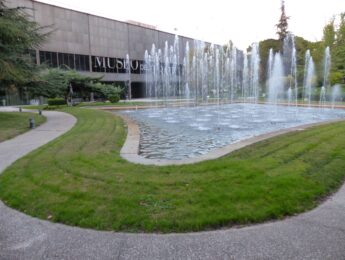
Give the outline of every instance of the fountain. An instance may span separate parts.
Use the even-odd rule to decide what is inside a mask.
[[[251,46],[252,48],[250,62],[250,70],[249,70],[251,74],[250,77],[250,96],[251,96],[254,103],[257,103],[259,95],[259,67],[260,63],[259,48],[259,44],[255,43]]]
[[[314,86],[315,78],[315,71],[313,59],[310,54],[310,52],[308,49],[305,55],[305,66],[304,73],[303,92],[303,97],[305,102],[306,100],[309,107],[311,106],[312,95]]]
[[[249,81],[249,74],[248,59],[248,55],[244,55],[243,69],[242,86],[242,97],[241,99],[244,104],[246,102],[249,95],[248,91]]]
[[[321,109],[325,108],[326,102],[326,88],[323,86],[322,86],[320,91],[320,95],[319,106]]]
[[[293,36],[289,35],[284,41],[283,52],[274,52],[270,49],[267,65],[267,100],[269,104],[258,104],[260,93],[260,67],[259,44],[253,43],[249,53],[245,53],[239,50],[231,44],[224,46],[219,46],[198,41],[186,42],[184,51],[180,50],[178,36],[175,37],[173,45],[165,42],[163,51],[152,45],[151,51],[145,51],[146,84],[148,97],[158,100],[163,100],[167,106],[163,109],[155,108],[144,110],[122,112],[133,118],[139,124],[141,131],[140,151],[141,155],[148,158],[163,159],[181,159],[198,156],[220,147],[262,134],[287,128],[334,119],[345,118],[345,111],[326,108],[326,96],[330,66],[329,47],[325,51],[324,78],[324,85],[321,89],[319,103],[321,109],[311,107],[316,79],[315,72],[315,66],[309,50],[305,53],[305,64],[302,94],[308,105],[308,109],[297,105],[298,91],[296,50]],[[332,108],[341,97],[340,86],[334,86],[332,90]],[[174,102],[184,107],[168,106],[169,102]],[[288,106],[282,106],[281,103],[287,103]]]
[[[163,51],[156,49],[155,45],[152,46],[151,52],[146,51],[144,56],[146,73],[146,91],[147,97],[155,99],[162,99],[166,102],[187,99],[195,105],[202,105],[211,101],[217,104],[232,103],[241,98],[246,101],[256,103],[259,96],[259,67],[260,63],[259,50],[259,45],[255,42],[251,47],[251,53],[247,55],[233,46],[228,44],[225,48],[195,40],[193,43],[193,48],[190,48],[190,42],[186,43],[183,60],[180,56],[181,52],[178,47],[178,37],[175,37],[174,44],[169,46],[168,42],[165,43]],[[247,71],[246,79],[243,78],[243,70]],[[244,59],[248,60],[244,65]],[[178,64],[181,59],[182,65]],[[187,91],[188,86],[188,97],[186,97]]]
[[[327,88],[329,85],[329,75],[330,73],[331,63],[330,48],[328,47],[325,48],[324,63],[324,73],[323,86]]]
[[[290,86],[287,92],[288,102],[288,103],[289,108],[292,104],[293,102],[292,98],[293,100],[292,89]]]
[[[272,70],[268,72],[270,76],[268,80],[268,102],[271,104],[276,105],[281,101],[283,100],[284,96],[284,80],[283,76],[284,76],[283,64],[281,56],[279,52],[274,55],[274,56],[272,64],[270,65]]]
[[[285,70],[285,74],[288,78],[289,80],[289,86],[287,86],[291,89],[293,96],[291,96],[291,103],[293,98],[293,100],[296,106],[297,106],[298,94],[297,71],[297,63],[296,54],[295,39],[294,35],[290,34],[288,34],[284,40],[283,45],[283,63]]]
[[[238,51],[233,45],[232,47],[230,61],[231,59],[231,68],[230,66],[231,74],[231,82],[230,87],[231,95],[231,101],[233,102],[234,93],[236,90],[238,86],[238,74],[237,76],[238,70]],[[248,96],[245,97],[248,98]]]
[[[341,102],[342,100],[342,90],[340,85],[338,84],[337,84],[332,87],[331,98],[331,103],[332,109],[334,109],[336,102]]]

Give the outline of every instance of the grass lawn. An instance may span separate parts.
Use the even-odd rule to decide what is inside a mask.
[[[22,158],[5,171],[0,177],[0,198],[8,205],[36,217],[70,225],[106,230],[137,232],[177,232],[196,231],[283,218],[315,207],[322,198],[339,188],[344,180],[345,172],[345,122],[331,124],[284,135],[249,146],[222,158],[190,165],[157,167],[132,164],[122,159],[119,153],[126,136],[126,130],[122,120],[109,112],[87,109],[72,108],[64,110],[79,118],[76,126],[63,136]]]
[[[0,112],[0,142],[12,138],[29,130],[29,118],[30,118],[34,117],[36,125],[37,126],[45,122],[46,120],[45,116],[40,116],[37,114],[22,112]]]

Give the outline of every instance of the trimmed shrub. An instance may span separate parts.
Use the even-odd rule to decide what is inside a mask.
[[[109,100],[111,103],[115,103],[119,102],[120,98],[120,96],[118,95],[111,95],[110,97],[109,95]]]
[[[66,100],[62,98],[51,98],[53,99],[48,99],[48,101],[47,101],[49,106],[53,106],[66,105]]]

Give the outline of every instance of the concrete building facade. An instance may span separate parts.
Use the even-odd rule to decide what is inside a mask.
[[[47,30],[52,31],[48,41],[43,44],[36,52],[36,62],[39,64],[45,63],[51,67],[67,66],[80,72],[91,76],[103,76],[102,80],[106,82],[116,82],[122,84],[130,82],[132,91],[132,98],[143,97],[145,92],[145,81],[144,56],[145,50],[150,50],[154,42],[157,48],[163,49],[166,41],[171,45],[174,43],[175,35],[165,32],[157,30],[152,26],[131,22],[123,22],[60,7],[39,2],[32,0],[11,0],[5,3],[11,7],[27,7],[27,11],[30,17],[42,26],[47,26]],[[183,36],[179,36],[179,43],[180,57],[184,57],[183,52],[188,41],[192,48],[194,40]],[[129,56],[131,68],[131,74],[126,69],[126,56]]]

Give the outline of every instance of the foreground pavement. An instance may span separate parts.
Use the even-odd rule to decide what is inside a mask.
[[[316,209],[306,213],[280,221],[239,228],[235,228],[204,232],[179,234],[131,234],[90,230],[67,226],[33,218],[17,211],[9,208],[0,201],[0,259],[124,259],[345,259],[345,184],[339,191]],[[75,119],[70,115],[59,112],[44,112],[48,122],[34,130],[0,144],[0,172],[18,158],[69,130],[75,124]]]

